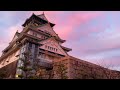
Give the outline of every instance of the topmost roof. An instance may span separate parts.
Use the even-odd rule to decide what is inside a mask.
[[[25,26],[28,22],[29,24],[29,22],[33,17],[39,20],[41,20],[45,22],[45,23],[49,23],[52,28],[55,24],[52,23],[48,21],[44,14],[45,13],[38,15],[36,15],[33,13],[30,18],[26,19],[25,23],[21,26]]]
[[[43,14],[37,15],[38,17],[45,20],[46,21],[48,21],[46,17],[45,16],[44,12]]]

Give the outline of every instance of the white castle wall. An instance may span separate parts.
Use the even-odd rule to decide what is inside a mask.
[[[0,68],[1,68],[19,59],[18,58],[18,57],[15,56],[19,54],[19,50],[13,53],[7,57],[1,62],[0,63]]]

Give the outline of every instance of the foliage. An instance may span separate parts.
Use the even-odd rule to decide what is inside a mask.
[[[67,79],[68,78],[67,73],[67,68],[64,64],[60,63],[58,64],[54,64],[54,67],[56,67],[56,70],[55,70],[57,77],[60,77],[60,79]]]
[[[6,70],[2,69],[0,71],[0,79],[2,79],[6,78],[7,74]]]

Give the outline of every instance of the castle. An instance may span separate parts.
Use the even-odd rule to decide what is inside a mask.
[[[25,59],[25,54],[26,52],[30,52],[30,55],[28,55],[27,60],[28,60],[32,63],[33,63],[37,60],[40,67],[48,71],[52,71],[51,72],[53,75],[52,79],[53,78],[58,79],[62,79],[66,78],[65,75],[61,76],[60,73],[60,71],[58,71],[59,66],[63,64],[65,67],[66,73],[65,73],[68,79],[82,78],[84,79],[89,77],[90,78],[95,78],[96,76],[99,78],[105,78],[110,77],[111,74],[113,78],[119,78],[119,73],[118,71],[109,70],[97,65],[79,59],[72,56],[68,55],[68,52],[72,50],[72,49],[62,46],[62,43],[66,42],[58,36],[53,29],[53,28],[55,25],[47,20],[44,13],[40,15],[36,15],[33,13],[24,23],[22,26],[23,26],[23,30],[20,33],[17,31],[14,36],[12,40],[9,44],[9,46],[4,49],[0,58],[0,70],[6,70],[7,72],[6,78],[18,78],[18,75],[22,74],[23,71],[18,67],[23,66],[23,63],[21,59]],[[100,74],[106,72],[107,74],[106,75]],[[95,71],[98,74],[96,75],[95,76]]]

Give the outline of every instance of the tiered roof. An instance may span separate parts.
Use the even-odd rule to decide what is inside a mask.
[[[44,15],[43,14],[39,15],[35,15],[34,12],[31,17],[27,19],[23,25],[21,25],[25,27],[26,25],[27,24],[33,19],[37,20],[44,24],[47,23],[48,23],[48,21]],[[50,22],[49,22],[51,27],[52,27],[56,24],[54,24]]]

